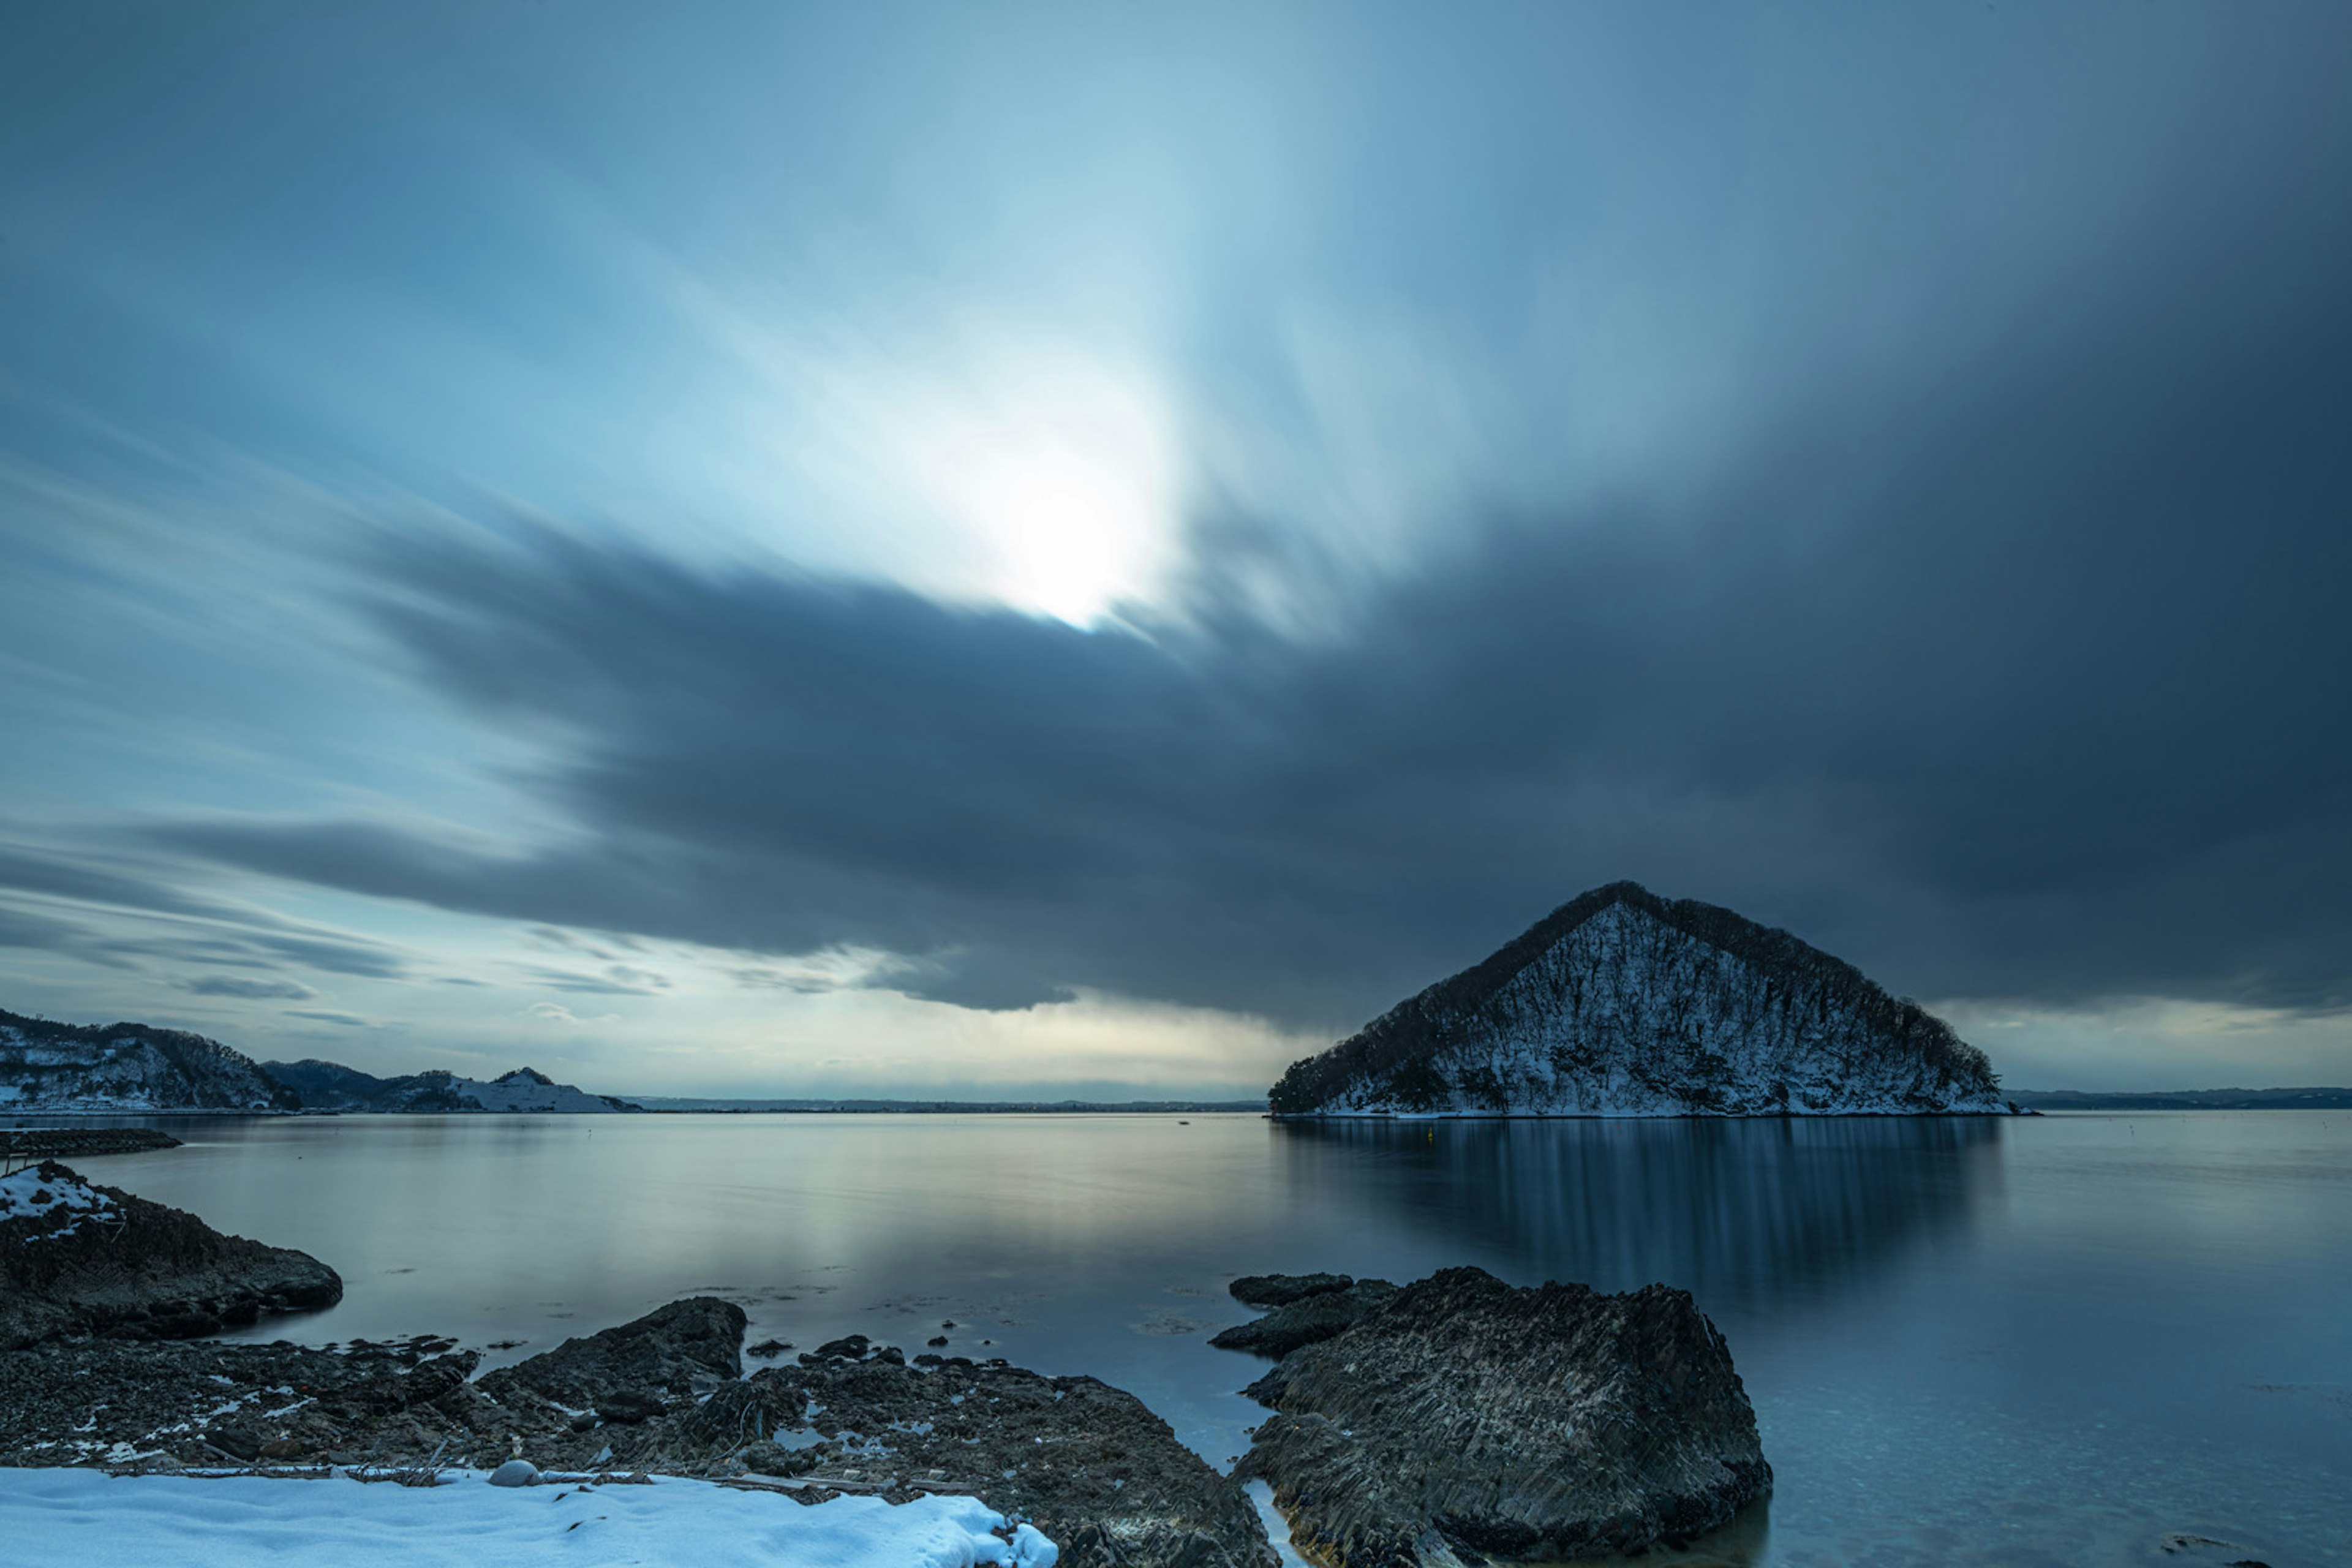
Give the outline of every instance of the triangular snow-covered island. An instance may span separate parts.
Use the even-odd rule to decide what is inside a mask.
[[[1268,1094],[1276,1116],[1727,1116],[2011,1113],[1986,1056],[1915,1003],[1892,996],[1852,966],[1787,933],[1702,901],[1664,900],[1629,881],[1597,888],[1562,907],[1482,963],[1422,991],[1328,1051],[1295,1063]]]

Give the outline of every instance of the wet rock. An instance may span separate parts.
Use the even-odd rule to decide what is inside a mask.
[[[633,1321],[566,1342],[553,1350],[483,1376],[479,1390],[500,1405],[529,1406],[534,1399],[566,1406],[565,1416],[578,1408],[598,1408],[615,1394],[652,1392],[690,1396],[698,1374],[732,1380],[741,1375],[740,1342],[749,1321],[740,1306],[711,1297],[692,1297],[671,1302]]]
[[[226,1455],[245,1462],[251,1462],[260,1458],[262,1440],[249,1429],[241,1426],[221,1426],[209,1428],[203,1434],[204,1441]]]
[[[1307,1297],[1349,1289],[1356,1280],[1347,1274],[1318,1273],[1300,1275],[1274,1274],[1241,1277],[1229,1285],[1230,1295],[1245,1304],[1263,1309],[1285,1307]]]
[[[2164,1554],[2191,1563],[2219,1564],[2219,1568],[2271,1568],[2267,1563],[2249,1554],[2248,1549],[2237,1543],[2190,1532],[2169,1532],[2158,1542]]]
[[[771,1338],[748,1347],[745,1353],[751,1356],[764,1359],[772,1359],[793,1348],[790,1343]]]
[[[66,1165],[47,1162],[10,1179],[0,1211],[0,1350],[14,1349],[69,1334],[136,1339],[179,1339],[218,1333],[224,1326],[248,1326],[266,1315],[327,1308],[341,1299],[342,1282],[334,1270],[306,1254],[216,1232],[195,1216],[113,1188],[89,1184]]]
[[[866,1335],[852,1334],[819,1345],[814,1353],[819,1360],[836,1358],[861,1360],[866,1355],[870,1342]]]
[[[1247,1392],[1277,1413],[1260,1426],[1236,1476],[1268,1480],[1302,1550],[1357,1568],[1452,1568],[1492,1556],[1543,1561],[1637,1552],[1717,1529],[1771,1486],[1751,1408],[1721,1337],[1686,1293],[1656,1284],[1625,1295],[1601,1295],[1576,1284],[1517,1289],[1476,1268],[1455,1268],[1405,1287],[1335,1338],[1297,1350]]]
[[[1279,1358],[1303,1347],[1331,1338],[1355,1324],[1373,1308],[1396,1294],[1398,1287],[1387,1280],[1364,1279],[1296,1296],[1264,1317],[1221,1331],[1208,1342],[1217,1348],[1242,1351]]]
[[[635,1391],[621,1391],[597,1401],[594,1414],[604,1421],[616,1424],[635,1425],[661,1415],[667,1408],[664,1401],[651,1394]]]

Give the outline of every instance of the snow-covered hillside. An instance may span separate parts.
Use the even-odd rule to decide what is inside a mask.
[[[386,1079],[321,1060],[258,1063],[226,1046],[191,1033],[129,1022],[91,1027],[0,1012],[0,1112],[43,1113],[340,1110],[387,1112],[539,1112],[605,1114],[643,1109],[618,1098],[588,1093],[525,1066],[485,1082],[438,1070]]]
[[[298,1099],[241,1053],[194,1034],[130,1023],[82,1027],[0,1011],[0,1110],[17,1111],[69,1110],[278,1110],[297,1109]]]
[[[1915,1004],[1892,997],[1851,966],[1790,936],[1710,904],[1665,900],[1630,882],[1587,892],[1479,965],[1428,988],[1332,1049],[1293,1065],[1269,1096],[1277,1114],[1685,1115],[1999,1113],[2009,1110],[1985,1057]]]

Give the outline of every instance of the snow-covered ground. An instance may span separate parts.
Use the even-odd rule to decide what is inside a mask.
[[[31,1167],[0,1178],[0,1220],[42,1217],[60,1208],[101,1215],[116,1208],[115,1201],[78,1180],[44,1178],[38,1167]],[[78,1219],[59,1229],[42,1233],[40,1239],[73,1234],[81,1222]]]
[[[456,1473],[433,1489],[333,1479],[110,1476],[82,1468],[0,1469],[0,1561],[58,1568],[247,1568],[254,1563],[351,1564],[357,1568],[593,1568],[626,1564],[689,1568],[716,1563],[763,1568],[971,1568],[982,1563],[1052,1568],[1057,1549],[1027,1525],[1007,1542],[1003,1519],[972,1498],[929,1497],[895,1507],[873,1498],[844,1496],[815,1506],[697,1480],[666,1479],[648,1485],[492,1487],[479,1474]]]

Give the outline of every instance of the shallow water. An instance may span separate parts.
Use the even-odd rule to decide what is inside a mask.
[[[1779,1479],[1771,1504],[1687,1560],[1747,1564],[2155,1564],[2168,1531],[2219,1537],[2274,1565],[2352,1563],[2352,1112],[2067,1115],[2028,1120],[1275,1124],[1254,1117],[647,1116],[168,1120],[189,1148],[78,1162],[88,1173],[241,1233],[312,1252],[342,1271],[349,1295],[335,1310],[257,1331],[318,1342],[435,1330],[519,1357],[698,1289],[741,1300],[754,1330],[805,1346],[855,1330],[919,1351],[929,1337],[1054,1373],[1091,1373],[1136,1392],[1220,1465],[1262,1413],[1234,1394],[1262,1363],[1205,1347],[1206,1334],[1248,1315],[1223,1292],[1237,1273],[1327,1268],[1405,1279],[1464,1261],[1524,1284],[1557,1277],[1619,1289],[1658,1279],[1690,1289],[1728,1337]]]

